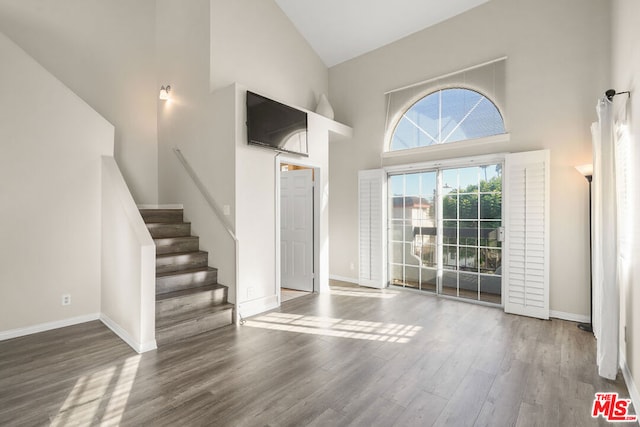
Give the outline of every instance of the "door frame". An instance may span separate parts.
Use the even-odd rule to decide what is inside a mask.
[[[314,271],[313,286],[313,293],[320,292],[320,287],[318,281],[318,275],[320,264],[320,223],[321,201],[320,183],[321,181],[321,167],[312,162],[304,161],[309,159],[304,159],[282,155],[275,156],[275,227],[275,275],[276,291],[278,306],[281,305],[281,233],[281,196],[280,192],[281,176],[281,168],[282,164],[288,164],[313,169],[313,241],[313,267]]]

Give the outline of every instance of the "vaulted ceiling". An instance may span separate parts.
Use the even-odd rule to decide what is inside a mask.
[[[335,65],[373,50],[471,9],[490,0],[275,0],[280,7],[293,23],[328,67]]]

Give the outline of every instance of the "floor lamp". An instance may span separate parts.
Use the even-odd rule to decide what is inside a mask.
[[[576,326],[580,329],[587,332],[593,332],[593,327],[592,323],[593,319],[593,289],[592,266],[592,193],[591,189],[593,170],[593,164],[586,164],[574,167],[585,177],[588,182],[589,192],[589,256],[590,286],[590,314],[589,323],[580,323]]]

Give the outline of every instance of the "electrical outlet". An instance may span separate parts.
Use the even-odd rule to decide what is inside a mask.
[[[223,208],[223,213],[225,216],[229,216],[230,214],[230,205],[224,205]]]
[[[71,304],[71,295],[69,294],[63,294],[61,300],[61,305],[65,306]]]
[[[247,288],[247,298],[253,298],[254,294],[254,290],[256,290],[252,287],[248,287],[250,288]]]
[[[349,267],[351,271],[355,270],[355,266],[354,262],[351,262],[349,266]]]

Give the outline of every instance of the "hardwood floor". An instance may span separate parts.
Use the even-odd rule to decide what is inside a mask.
[[[284,288],[281,288],[281,302],[285,302],[303,296],[308,295],[311,293],[309,292],[296,290]]]
[[[628,393],[621,378],[614,382],[599,378],[595,364],[595,342],[592,336],[579,330],[574,323],[559,320],[545,321],[504,314],[500,309],[454,301],[395,289],[382,291],[359,288],[334,282],[332,295],[311,294],[283,303],[281,310],[250,318],[245,325],[226,327],[165,346],[157,351],[137,355],[98,321],[0,342],[0,426],[87,425],[161,426],[415,426],[584,426],[608,424],[589,416],[595,392],[615,391],[628,398]]]

